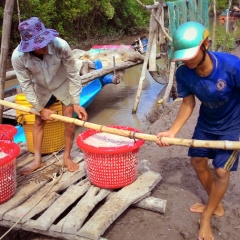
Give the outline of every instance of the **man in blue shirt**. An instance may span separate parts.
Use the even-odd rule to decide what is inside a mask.
[[[160,138],[163,137],[175,137],[185,123],[191,115],[195,106],[195,96],[201,101],[198,119],[192,139],[202,140],[224,140],[239,141],[240,131],[240,58],[226,53],[208,51],[210,44],[208,38],[209,32],[204,26],[197,22],[186,22],[177,29],[173,37],[174,53],[173,61],[183,63],[178,68],[176,72],[176,76],[178,96],[183,99],[179,111],[173,124],[168,131],[159,133],[159,146],[170,146]],[[191,158],[191,163],[200,181],[207,193],[209,197],[207,204],[197,203],[190,207],[191,212],[198,212],[202,213],[200,221],[200,229],[198,235],[198,240],[212,240],[214,239],[210,223],[213,214],[221,216],[225,213],[221,202],[229,184],[230,172],[237,170],[238,164],[239,150],[229,150],[202,148],[190,148],[188,153]],[[214,171],[211,170],[208,164],[209,159],[213,160]]]

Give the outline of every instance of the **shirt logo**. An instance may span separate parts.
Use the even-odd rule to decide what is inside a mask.
[[[217,82],[216,87],[218,91],[220,91],[226,88],[226,81],[224,80],[219,79]]]

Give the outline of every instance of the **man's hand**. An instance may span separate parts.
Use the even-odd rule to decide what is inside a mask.
[[[45,108],[44,108],[40,111],[40,115],[43,120],[53,120],[50,116],[50,115],[55,113],[53,110]]]
[[[173,138],[175,137],[175,134],[171,133],[173,132],[167,131],[165,132],[161,132],[157,134],[157,136],[159,140],[157,143],[158,145],[162,147],[165,146],[170,146],[170,144],[166,142],[165,143],[162,139],[162,137],[166,137]]]
[[[88,115],[85,109],[81,106],[77,104],[73,104],[74,111],[77,115],[80,120],[86,121],[88,117]]]

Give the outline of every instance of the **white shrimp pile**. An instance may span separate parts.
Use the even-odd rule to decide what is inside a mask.
[[[4,152],[0,152],[0,161],[2,157],[3,158],[8,155]]]
[[[107,133],[97,133],[91,136],[90,136],[84,140],[84,143],[96,147],[119,147],[127,145],[130,146],[134,146],[134,140],[127,137],[115,135]]]

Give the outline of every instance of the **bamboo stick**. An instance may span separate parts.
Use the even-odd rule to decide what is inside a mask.
[[[88,122],[83,121],[78,119],[68,117],[55,114],[50,114],[51,118],[57,120],[69,123],[72,123],[76,125],[96,130],[102,132],[128,137],[134,139],[139,139],[158,143],[159,139],[156,135],[152,135],[148,134],[125,130],[121,129],[117,129],[109,127]],[[208,141],[191,139],[171,138],[166,137],[162,137],[162,140],[166,142],[171,145],[175,145],[191,147],[199,147],[214,148],[232,150],[240,150],[240,141]],[[7,107],[12,108],[19,110],[37,115],[41,115],[33,108],[32,108],[14,103],[8,102],[4,100],[0,100],[0,104]]]

